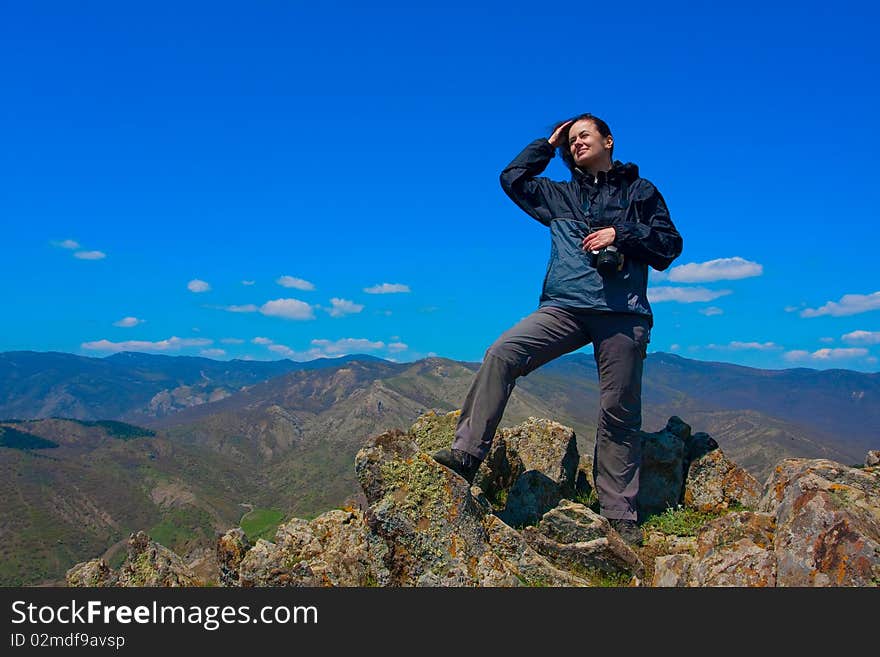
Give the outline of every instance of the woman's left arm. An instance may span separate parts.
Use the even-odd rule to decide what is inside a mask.
[[[672,221],[665,202],[659,191],[649,182],[642,180],[640,184],[649,186],[647,198],[635,202],[639,204],[639,222],[632,221],[614,224],[616,234],[615,243],[621,252],[637,260],[641,260],[660,271],[667,269],[672,262],[682,251],[683,241]]]

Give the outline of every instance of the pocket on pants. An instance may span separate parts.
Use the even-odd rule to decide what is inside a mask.
[[[633,338],[635,342],[643,360],[647,357],[647,348],[650,341],[650,337],[651,331],[649,327],[645,326],[635,326],[633,329]]]

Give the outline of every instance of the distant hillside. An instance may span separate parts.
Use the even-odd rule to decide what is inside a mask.
[[[149,526],[181,551],[213,540],[213,531],[238,522],[243,510],[239,503],[255,501],[260,481],[221,455],[177,445],[156,432],[120,423],[85,423],[72,420],[51,419],[0,424],[0,526],[3,538],[0,542],[0,585],[35,584],[59,579],[70,560],[103,554],[112,560],[116,552],[106,550],[115,544],[121,546],[132,530]]]
[[[0,352],[0,419],[34,419],[64,417],[84,420],[115,419],[138,423],[150,418],[161,417],[191,406],[221,399],[246,387],[291,371],[336,367],[355,357],[349,356],[338,359],[319,359],[306,363],[283,360],[265,362],[240,360],[220,361],[199,357],[158,355],[132,352],[122,352],[103,358],[92,358],[57,352]],[[362,360],[374,359],[370,356],[357,356]]]

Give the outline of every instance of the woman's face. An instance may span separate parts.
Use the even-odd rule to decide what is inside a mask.
[[[600,164],[609,156],[613,141],[612,135],[603,138],[594,122],[588,119],[583,119],[574,123],[569,130],[569,145],[570,153],[576,165],[580,168],[589,168],[589,164]]]

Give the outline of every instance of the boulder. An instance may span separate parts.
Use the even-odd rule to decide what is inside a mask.
[[[699,511],[706,512],[717,512],[734,507],[755,508],[761,496],[762,488],[758,481],[743,469],[725,457],[721,449],[716,449],[701,456],[690,463],[684,493],[684,504]]]
[[[678,417],[672,416],[663,430],[653,433],[639,432],[642,443],[642,460],[639,485],[639,514],[642,519],[662,513],[669,508],[674,508],[680,503],[684,487],[685,463],[687,456],[687,442],[691,435],[691,428]]]
[[[381,586],[388,582],[388,573],[383,563],[385,548],[383,543],[370,534],[362,513],[356,510],[332,510],[310,521],[296,518],[278,527],[274,542],[262,540],[244,556],[239,565],[238,585],[246,587],[263,586],[341,586],[348,587]]]
[[[825,459],[786,459],[777,466],[765,485],[758,509],[775,516],[776,528],[774,544],[777,562],[777,586],[876,586],[880,581],[880,472],[850,467]]]
[[[773,546],[775,519],[769,514],[750,512],[730,513],[712,520],[702,527],[697,536],[692,553],[669,554],[656,557],[652,585],[661,587],[771,587],[776,585],[776,562]]]
[[[114,572],[103,559],[95,559],[90,561],[77,564],[68,570],[65,577],[67,585],[71,587],[110,587],[117,586],[117,577]]]
[[[489,548],[487,531],[483,523],[485,508],[472,496],[467,482],[423,452],[409,435],[393,429],[371,439],[356,455],[355,470],[369,504],[366,516],[370,530],[384,541],[388,550],[385,560],[389,573],[389,584],[395,586],[513,586],[521,584],[515,572]]]
[[[196,586],[201,583],[184,562],[182,558],[175,553],[150,539],[146,533],[141,531],[130,535],[127,559],[119,569],[117,586],[126,587],[175,587]]]
[[[245,555],[252,547],[243,530],[239,527],[229,530],[218,538],[216,548],[217,559],[219,566],[219,582],[221,586],[238,586],[240,565]]]
[[[708,522],[697,535],[697,551],[690,569],[689,585],[703,587],[735,586],[740,587],[771,587],[776,585],[776,559],[772,549],[775,526],[775,518],[769,514],[750,512],[739,512],[725,515]]]
[[[558,506],[544,514],[537,526],[524,528],[522,532],[528,544],[558,567],[588,576],[600,573],[615,575],[625,574],[640,577],[644,570],[638,555],[627,545],[611,527],[608,520],[581,504],[568,500],[562,500]]]

